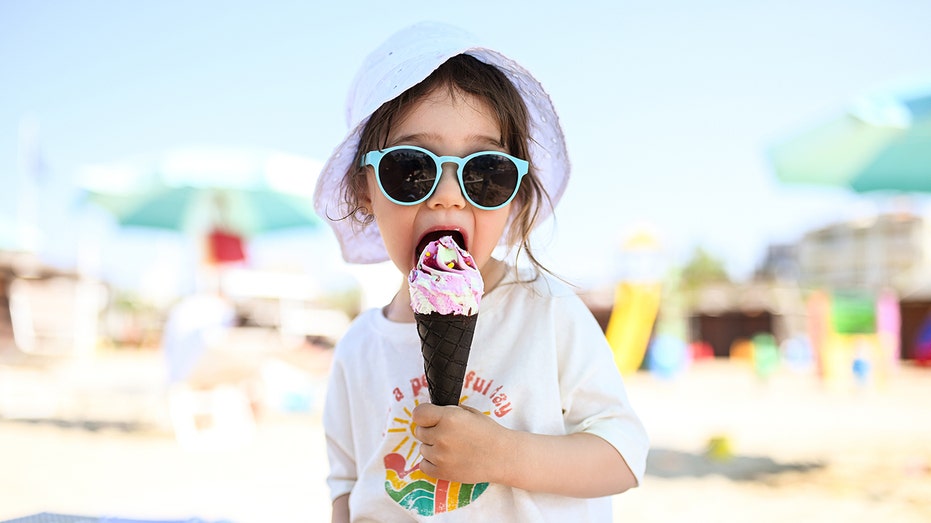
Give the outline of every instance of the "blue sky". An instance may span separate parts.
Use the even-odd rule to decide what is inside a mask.
[[[346,131],[343,106],[346,90],[362,58],[389,34],[415,20],[434,19],[460,24],[530,69],[549,91],[561,116],[573,166],[573,178],[558,210],[556,226],[540,246],[555,272],[583,281],[610,277],[623,236],[643,224],[657,232],[669,258],[679,260],[699,244],[723,259],[737,277],[747,275],[760,260],[767,243],[793,240],[811,228],[891,205],[888,197],[860,197],[841,189],[782,186],[767,165],[763,150],[771,143],[843,110],[854,97],[888,85],[931,78],[931,2],[912,0],[865,1],[691,2],[684,0],[568,2],[312,2],[50,1],[0,0],[0,180],[0,220],[6,230],[19,225],[18,202],[27,192],[17,150],[23,121],[36,124],[45,169],[40,181],[41,249],[63,264],[75,252],[76,224],[86,223],[67,212],[72,184],[82,167],[189,145],[217,145],[269,148],[324,160]],[[99,227],[89,232],[111,238],[113,232]]]

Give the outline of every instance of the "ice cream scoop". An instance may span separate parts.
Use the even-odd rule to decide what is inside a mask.
[[[444,236],[439,239],[428,243],[422,252],[416,266],[409,275],[409,283],[412,309],[415,313],[426,314],[432,313],[466,315],[477,314],[484,289],[482,277],[471,255],[466,251],[458,246],[451,236]]]

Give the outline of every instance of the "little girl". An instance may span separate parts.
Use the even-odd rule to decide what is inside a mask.
[[[448,234],[472,255],[486,283],[459,406],[431,405],[406,277],[394,298],[383,308],[362,313],[336,347],[324,412],[334,521],[611,521],[611,496],[638,485],[644,473],[648,444],[644,428],[632,409],[604,335],[586,307],[570,289],[541,270],[527,241],[533,228],[552,212],[568,181],[569,168],[562,131],[548,94],[525,69],[497,52],[474,44],[470,35],[450,26],[422,23],[395,34],[366,59],[351,88],[347,106],[351,131],[323,168],[315,196],[315,208],[333,227],[347,263],[373,263],[390,259],[406,276],[426,242]],[[492,256],[499,244],[525,253],[532,268],[519,270]],[[476,166],[476,159],[495,165],[493,174]],[[526,176],[516,173],[525,159],[530,164]],[[459,167],[447,157],[470,158]]]

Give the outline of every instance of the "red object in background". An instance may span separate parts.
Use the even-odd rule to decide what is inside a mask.
[[[242,237],[238,235],[218,229],[215,229],[208,234],[208,244],[210,261],[218,264],[240,262],[246,260]]]
[[[714,357],[713,347],[708,342],[702,341],[696,341],[691,343],[689,347],[691,351],[693,360],[697,360],[710,359]]]

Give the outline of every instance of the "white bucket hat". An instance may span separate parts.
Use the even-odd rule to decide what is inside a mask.
[[[570,169],[564,136],[552,102],[540,83],[526,70],[514,61],[495,51],[478,45],[474,36],[456,27],[433,22],[422,22],[395,33],[365,59],[350,88],[347,100],[347,121],[350,131],[334,151],[320,173],[314,196],[314,210],[333,228],[340,244],[344,260],[350,263],[378,263],[389,259],[376,223],[362,227],[349,216],[354,210],[341,198],[343,180],[356,154],[362,131],[371,115],[381,106],[421,82],[448,59],[461,54],[467,54],[496,67],[506,75],[521,95],[529,111],[530,161],[535,174],[555,206],[563,194],[568,181]],[[553,209],[543,203],[540,210],[540,222],[549,216]]]

